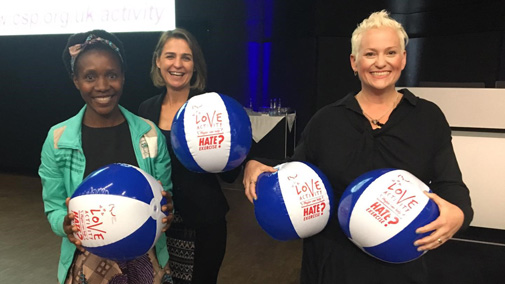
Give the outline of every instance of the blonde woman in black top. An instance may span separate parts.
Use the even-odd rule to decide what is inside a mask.
[[[468,226],[473,217],[469,192],[464,182],[451,144],[451,130],[441,110],[433,103],[419,98],[406,89],[397,91],[395,85],[406,64],[406,45],[409,38],[401,25],[390,17],[385,10],[372,14],[357,27],[352,36],[352,52],[350,59],[352,69],[361,81],[361,90],[350,94],[338,101],[319,110],[305,128],[300,142],[292,159],[311,162],[321,169],[329,179],[333,187],[336,205],[347,186],[361,174],[378,168],[395,168],[407,170],[427,184],[434,193],[428,196],[439,206],[440,216],[430,224],[417,229],[418,233],[433,232],[415,243],[419,250],[432,250],[441,246],[457,232]],[[336,214],[321,233],[304,240],[301,279],[301,283],[428,283],[428,275],[424,257],[404,264],[389,264],[369,256],[348,240],[340,228]],[[275,170],[252,159],[246,165],[244,177],[245,194],[251,201],[256,198],[255,183],[260,172]]]

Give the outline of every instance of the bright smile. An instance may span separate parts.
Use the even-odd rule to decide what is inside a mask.
[[[175,76],[182,76],[186,73],[171,71],[169,71],[169,74]]]
[[[114,96],[115,95],[110,95],[112,96],[104,96],[98,97],[94,97],[93,100],[101,104],[105,104],[110,102]]]
[[[376,72],[372,72],[370,73],[374,76],[386,76],[390,74],[392,72],[388,71],[374,71]]]

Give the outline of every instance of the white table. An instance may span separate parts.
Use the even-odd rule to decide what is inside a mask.
[[[249,112],[249,116],[251,123],[253,140],[258,143],[280,123],[284,123],[284,158],[287,158],[289,134],[293,133],[293,145],[295,145],[296,139],[296,112],[279,115],[271,115],[259,113],[255,113]]]

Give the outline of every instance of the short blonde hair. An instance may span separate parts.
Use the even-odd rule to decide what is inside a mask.
[[[357,27],[352,34],[351,41],[351,45],[352,49],[351,54],[357,58],[363,34],[370,29],[375,28],[386,27],[390,27],[394,29],[397,33],[400,40],[402,50],[404,50],[408,43],[408,36],[402,25],[398,22],[390,17],[388,12],[385,10],[380,11],[372,13],[369,17],[361,22]]]
[[[156,63],[157,60],[161,55],[164,46],[167,41],[173,38],[182,39],[186,41],[193,54],[194,72],[190,82],[190,88],[202,91],[206,88],[207,72],[206,63],[201,49],[195,37],[185,29],[177,28],[176,29],[167,31],[161,34],[161,35],[153,53],[151,70],[150,74],[154,85],[160,88],[165,87],[165,82]]]

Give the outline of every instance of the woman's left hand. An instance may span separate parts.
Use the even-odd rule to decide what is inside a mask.
[[[413,245],[417,246],[419,251],[431,250],[439,247],[453,236],[462,226],[464,219],[464,213],[460,208],[449,202],[434,193],[425,193],[428,197],[436,203],[439,209],[440,213],[439,217],[432,222],[424,226],[417,229],[416,233],[420,234],[433,231],[430,235],[416,241]]]
[[[173,211],[174,211],[173,201],[170,192],[164,191],[162,191],[162,195],[163,195],[167,202],[167,204],[162,206],[162,211],[163,211],[167,213],[167,217],[164,217],[162,221],[165,225],[165,226],[162,230],[163,232],[167,231],[174,217]]]

